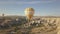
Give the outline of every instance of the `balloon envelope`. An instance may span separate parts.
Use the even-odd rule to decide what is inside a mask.
[[[25,14],[29,20],[30,19],[33,17],[34,13],[34,9],[32,8],[26,8],[25,10]]]

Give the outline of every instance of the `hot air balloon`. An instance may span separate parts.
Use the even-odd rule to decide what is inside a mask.
[[[31,20],[32,16],[33,18],[34,13],[34,9],[32,8],[26,8],[25,11],[25,15],[26,15],[28,20]]]

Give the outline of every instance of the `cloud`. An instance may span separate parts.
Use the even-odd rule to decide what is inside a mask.
[[[45,1],[16,1],[12,0],[8,1],[2,1],[0,0],[0,4],[35,4],[46,3],[51,3],[55,1],[57,0],[53,0]]]

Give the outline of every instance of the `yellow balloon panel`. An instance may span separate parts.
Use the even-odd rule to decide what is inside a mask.
[[[34,13],[34,11],[25,11],[25,15],[33,15]]]
[[[29,20],[30,19],[32,18],[34,13],[34,9],[32,8],[26,8],[25,10],[25,14]]]
[[[25,11],[34,11],[34,9],[32,8],[26,8]]]

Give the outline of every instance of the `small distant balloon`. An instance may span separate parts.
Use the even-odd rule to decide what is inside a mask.
[[[26,8],[25,10],[25,14],[29,20],[33,17],[34,13],[34,9],[32,8]]]

